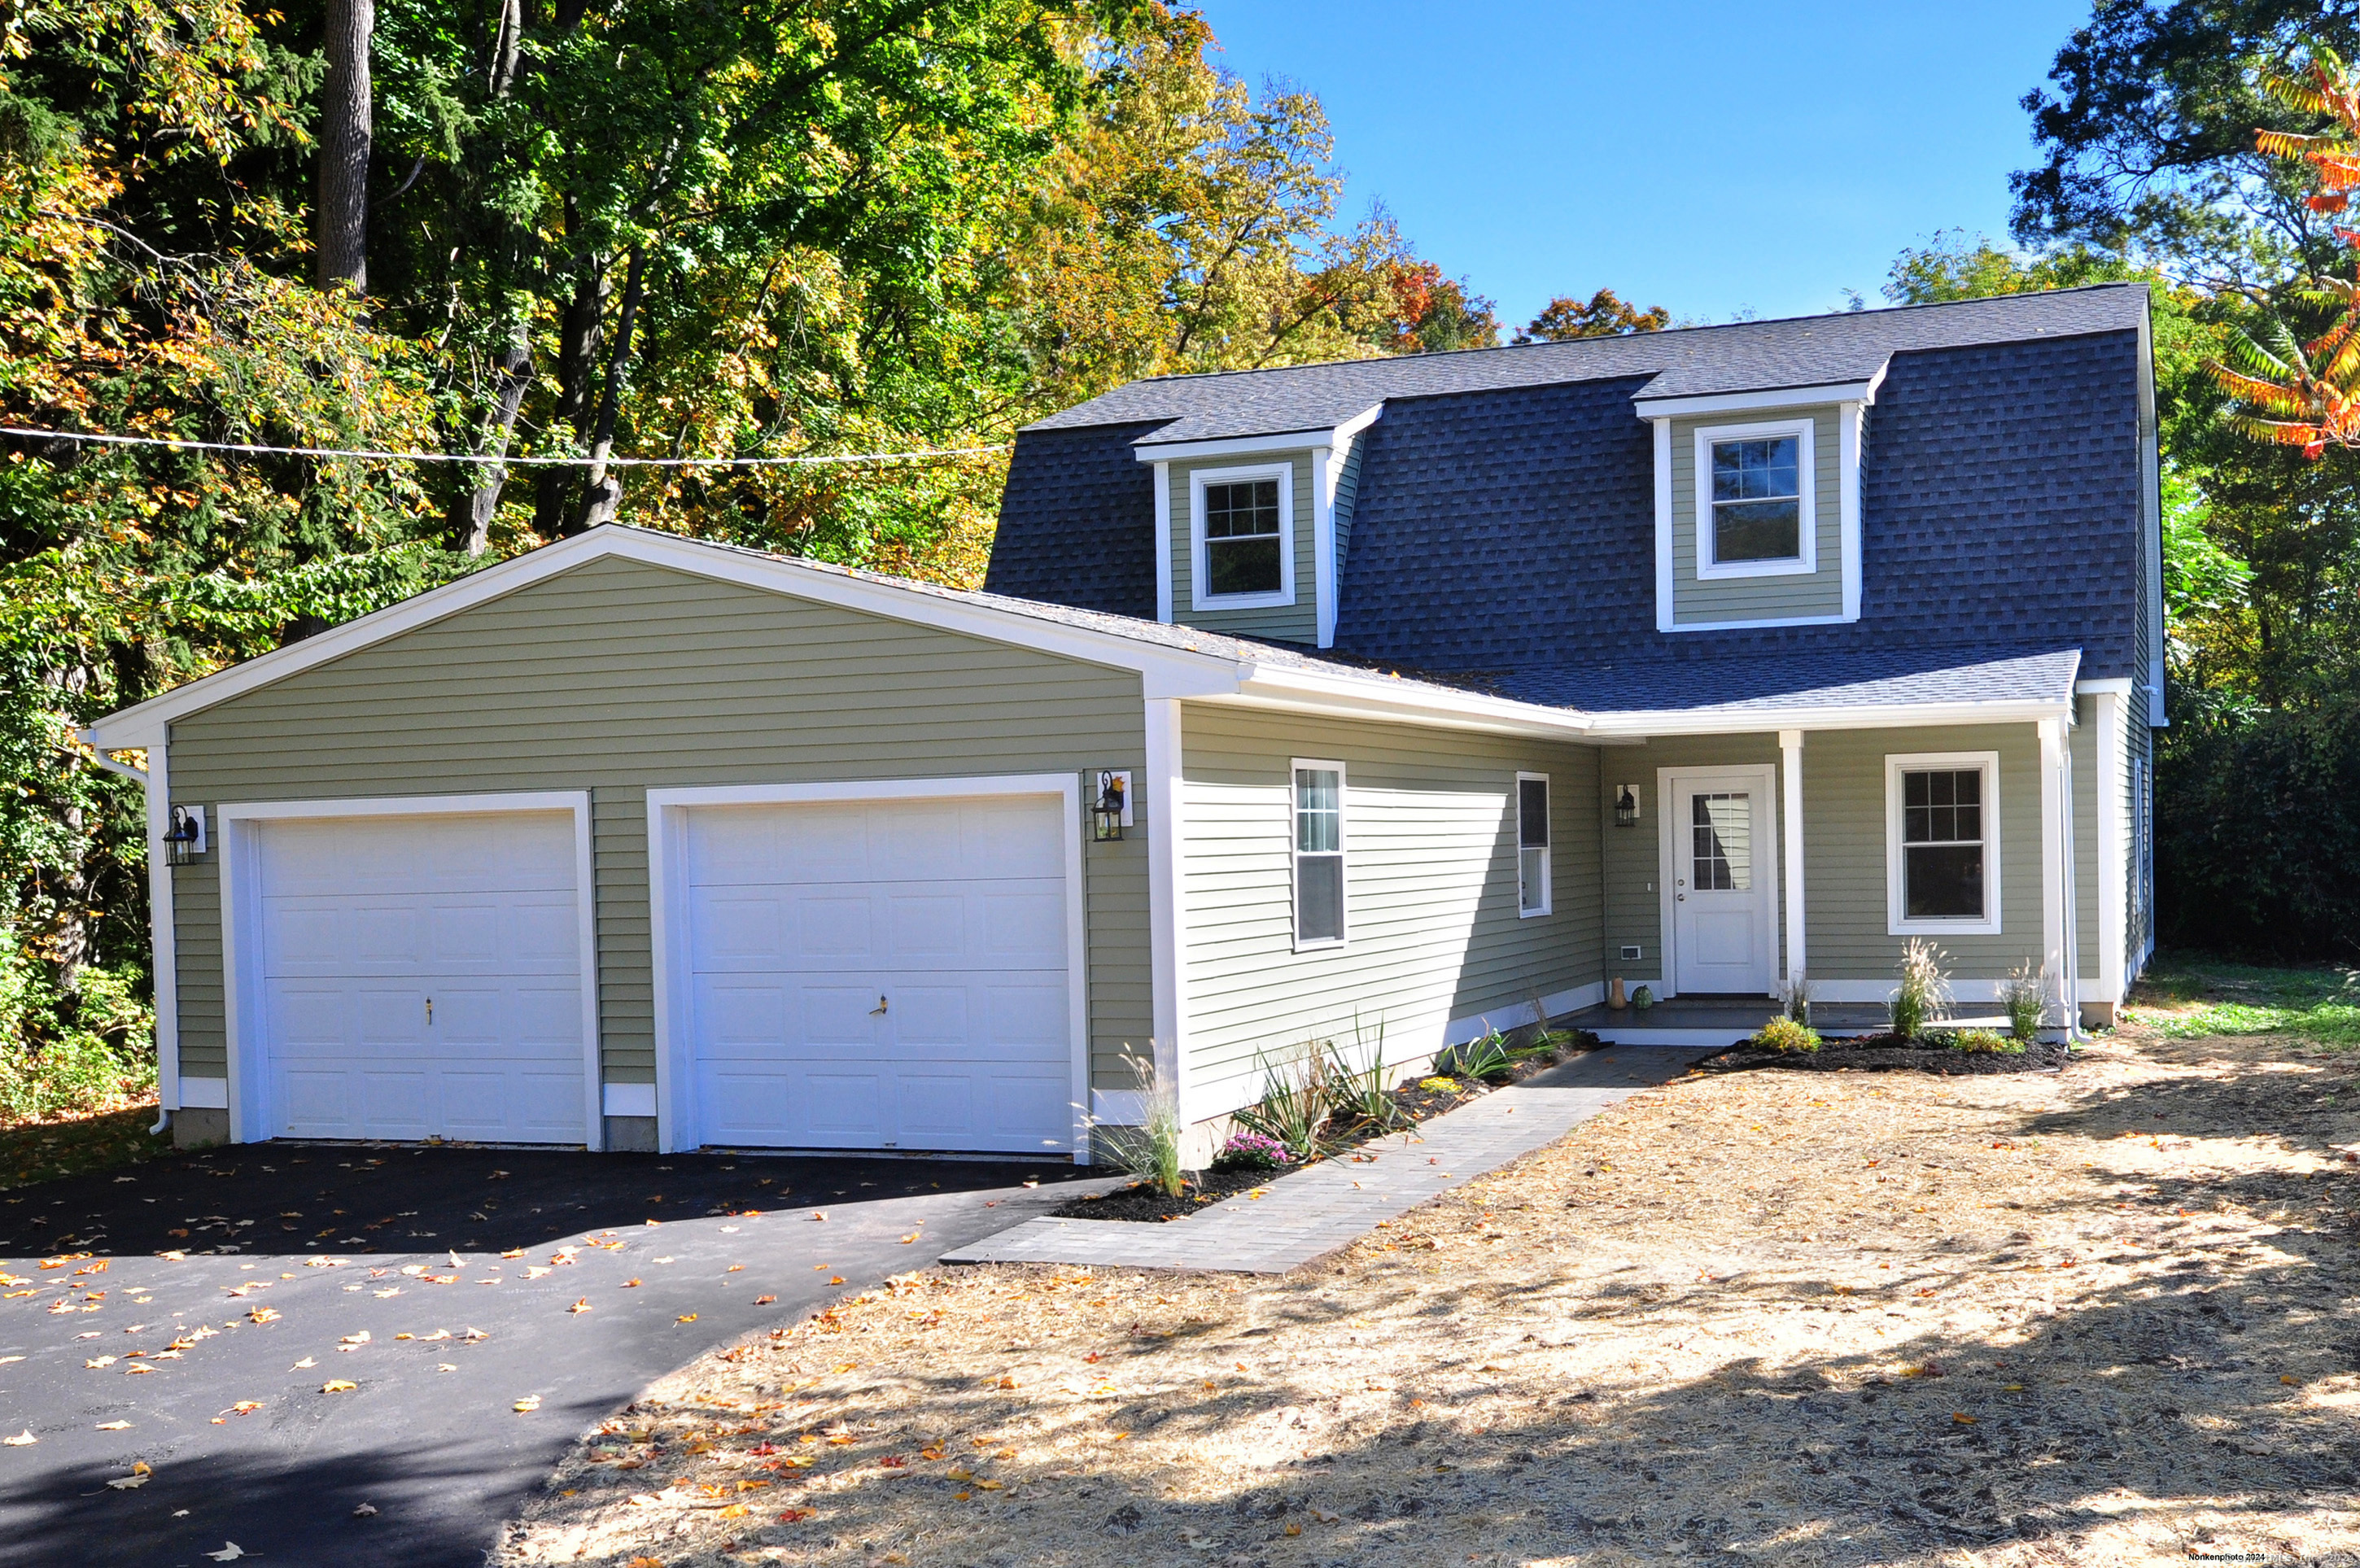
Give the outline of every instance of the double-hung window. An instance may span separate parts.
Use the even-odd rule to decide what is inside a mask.
[[[1297,760],[1292,770],[1293,862],[1295,947],[1302,948],[1338,944],[1346,941],[1346,923],[1343,801],[1344,768],[1340,763]]]
[[[1293,470],[1289,464],[1200,471],[1192,475],[1193,599],[1196,609],[1278,605],[1294,603],[1293,519]]]
[[[1889,756],[1887,762],[1889,930],[1894,935],[1924,932],[1997,932],[2000,929],[1996,753]]]
[[[1812,572],[1816,565],[1813,425],[1804,419],[1752,425],[1699,429],[1696,434],[1697,513],[1696,569],[1700,579]]]
[[[1547,915],[1552,909],[1550,845],[1550,785],[1546,775],[1518,773],[1517,781],[1519,917]]]

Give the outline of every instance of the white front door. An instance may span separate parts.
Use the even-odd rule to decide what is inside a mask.
[[[1066,837],[1078,832],[1056,796],[695,806],[685,812],[686,905],[694,1129],[699,1141],[714,1145],[1043,1152],[1073,1147],[1074,1048],[1068,972]]]
[[[1766,994],[1773,988],[1776,944],[1774,843],[1769,830],[1775,815],[1766,771],[1719,774],[1681,772],[1671,775],[1666,824],[1675,990],[1678,993]]]
[[[268,1136],[585,1143],[585,1051],[574,817],[564,811],[270,820],[256,825]]]

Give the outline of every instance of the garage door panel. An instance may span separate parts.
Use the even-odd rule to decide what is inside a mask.
[[[572,813],[532,813],[268,822],[258,824],[258,904],[272,1131],[294,1136],[580,1142],[583,1138],[585,1046]]]
[[[1070,1143],[1072,1051],[1067,963],[1065,839],[1078,833],[1055,797],[696,808],[686,813],[691,1053],[697,1067],[699,1134],[720,1143],[1029,1150]],[[759,978],[773,983],[759,1009],[749,1009],[746,991]]]

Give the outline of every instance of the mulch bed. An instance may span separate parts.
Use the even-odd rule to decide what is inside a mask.
[[[2038,1041],[2020,1052],[1992,1052],[1927,1047],[1896,1035],[1885,1034],[1849,1040],[1830,1040],[1816,1052],[1781,1052],[1752,1048],[1743,1041],[1695,1065],[1699,1072],[1724,1072],[1767,1068],[1809,1072],[1875,1071],[1916,1071],[1948,1076],[2059,1071],[2070,1057],[2064,1042]]]
[[[1263,1186],[1302,1166],[1279,1171],[1207,1171],[1189,1172],[1189,1188],[1177,1199],[1168,1197],[1143,1182],[1071,1201],[1050,1212],[1054,1217],[1152,1223],[1175,1222],[1224,1199]],[[1517,1083],[1601,1044],[1589,1031],[1574,1031],[1554,1056],[1546,1054],[1518,1060],[1503,1072],[1481,1081],[1458,1078],[1456,1089],[1445,1090],[1422,1088],[1422,1078],[1409,1079],[1391,1093],[1398,1115],[1391,1130],[1362,1119],[1328,1138],[1328,1159],[1379,1137],[1452,1110],[1492,1090]]]

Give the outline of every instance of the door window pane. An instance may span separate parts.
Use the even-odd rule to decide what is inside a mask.
[[[1904,914],[1905,919],[1985,919],[1983,769],[1908,770],[1902,775]]]
[[[1798,441],[1794,436],[1712,442],[1711,447],[1712,560],[1716,563],[1800,559],[1801,552]]]
[[[1748,891],[1751,886],[1751,825],[1750,795],[1743,792],[1700,793],[1691,796],[1691,887],[1697,890]]]
[[[1278,483],[1266,479],[1204,486],[1207,594],[1211,595],[1278,593],[1284,586]]]

